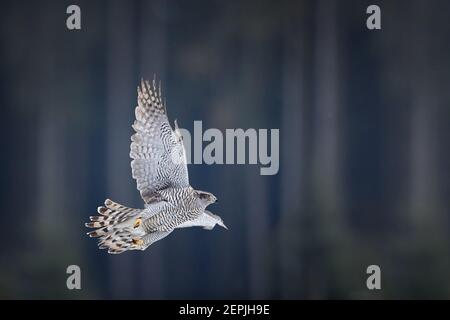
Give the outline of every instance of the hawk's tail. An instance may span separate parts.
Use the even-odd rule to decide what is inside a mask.
[[[135,209],[126,207],[107,199],[104,204],[104,206],[100,206],[97,210],[100,215],[90,217],[91,222],[84,224],[90,228],[96,228],[96,230],[86,233],[91,237],[99,237],[99,249],[108,249],[108,253],[116,254],[128,250],[140,249],[133,241],[133,236],[138,230],[134,228],[135,221],[138,219],[142,209]]]

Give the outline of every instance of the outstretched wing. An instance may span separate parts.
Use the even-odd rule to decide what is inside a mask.
[[[138,105],[135,110],[136,120],[132,126],[136,133],[131,137],[130,156],[133,160],[131,161],[132,175],[137,183],[137,188],[140,192],[141,196],[146,203],[152,202],[154,192],[169,187],[180,188],[189,186],[189,182],[185,151],[181,135],[175,121],[175,131],[173,130],[168,121],[165,105],[162,102],[160,85],[157,92],[154,79],[152,87],[148,81],[142,81],[137,90],[138,96]]]

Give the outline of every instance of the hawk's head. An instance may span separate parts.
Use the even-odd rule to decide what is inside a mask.
[[[196,194],[202,206],[205,208],[209,205],[213,203],[217,202],[217,198],[211,193],[204,191],[196,190]]]
[[[216,197],[211,193],[203,191],[197,190],[195,191],[201,206],[205,208],[209,205],[218,201]],[[210,223],[205,226],[204,228],[209,230],[213,229],[215,225],[218,225],[228,230],[228,228],[224,223],[221,217],[212,213],[209,211],[205,210],[204,212],[210,217]]]

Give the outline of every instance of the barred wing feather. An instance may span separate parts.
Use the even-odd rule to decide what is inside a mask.
[[[189,182],[185,151],[181,135],[175,121],[175,132],[169,123],[165,106],[162,102],[160,86],[157,92],[154,80],[152,87],[148,81],[141,81],[141,85],[137,88],[138,98],[138,105],[135,110],[136,120],[132,126],[136,133],[131,137],[130,156],[133,160],[131,161],[132,175],[137,183],[137,188],[140,192],[141,196],[146,203],[151,203],[155,192],[168,187],[181,188],[189,186]]]

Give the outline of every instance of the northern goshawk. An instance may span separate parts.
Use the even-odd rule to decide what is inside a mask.
[[[138,104],[135,110],[136,120],[132,126],[135,132],[131,139],[130,151],[132,174],[137,183],[137,187],[145,204],[144,209],[137,209],[129,208],[108,199],[97,210],[100,215],[90,217],[91,222],[85,224],[88,228],[97,228],[87,234],[91,237],[99,237],[99,249],[108,249],[108,253],[117,254],[129,250],[144,250],[153,243],[169,235],[174,229],[181,228],[199,226],[209,230],[217,224],[223,227],[227,228],[220,217],[206,210],[207,206],[217,201],[216,197],[211,193],[194,189],[190,186],[184,144],[176,120],[174,131],[169,123],[165,105],[162,101],[161,85],[157,91],[154,79],[152,85],[147,81],[141,80],[141,84],[137,90],[138,96],[137,100]]]

